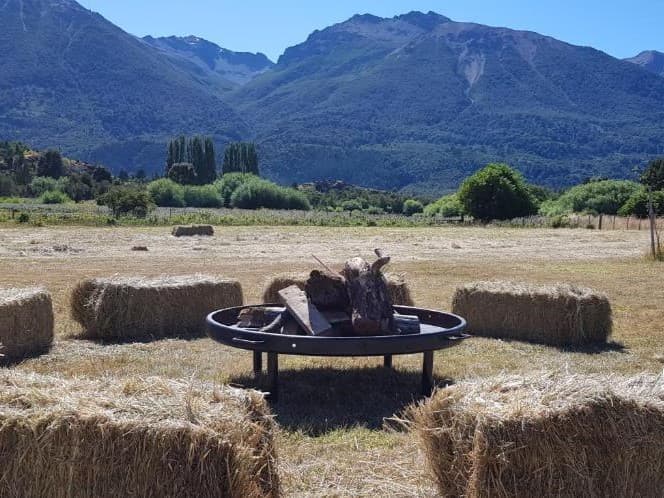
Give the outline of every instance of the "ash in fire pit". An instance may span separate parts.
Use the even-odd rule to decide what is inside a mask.
[[[303,291],[294,285],[278,292],[284,308],[246,308],[240,313],[238,326],[263,332],[328,337],[406,335],[420,333],[420,319],[416,316],[395,314],[382,268],[390,262],[390,258],[379,249],[374,252],[378,259],[371,264],[359,257],[348,260],[341,272],[337,273],[326,267],[324,271],[313,269]]]

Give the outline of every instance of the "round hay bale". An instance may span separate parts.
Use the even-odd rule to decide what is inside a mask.
[[[280,302],[278,292],[290,286],[295,285],[304,291],[305,283],[309,277],[309,273],[285,273],[273,277],[267,282],[263,294],[263,303],[270,304],[275,304]],[[390,295],[394,305],[410,306],[414,306],[414,302],[411,295],[409,287],[402,276],[393,274],[385,274]]]
[[[223,387],[218,389],[210,383],[184,382],[159,378],[138,378],[86,380],[42,376],[31,373],[8,370],[0,372],[0,463],[4,479],[0,480],[0,496],[73,496],[98,496],[102,497],[129,496],[229,497],[276,498],[280,493],[274,438],[275,424],[263,397],[256,392]]]
[[[46,352],[50,349],[54,336],[54,318],[51,295],[44,288],[12,289],[0,289],[0,353],[4,360],[16,360]]]
[[[465,318],[468,323],[468,332],[475,335],[520,340],[550,345],[560,346],[583,345],[600,342],[606,342],[612,331],[612,310],[608,297],[589,289],[563,284],[548,286],[539,286],[522,283],[494,281],[496,282],[476,282],[457,288],[452,303],[453,312]]]
[[[172,231],[172,235],[176,237],[191,236],[214,236],[214,228],[210,225],[192,225],[190,226],[178,226],[174,227]]]
[[[664,485],[664,385],[656,375],[642,375],[634,377],[570,375],[566,373],[541,372],[522,377],[506,376],[466,381],[436,392],[426,403],[409,409],[409,415],[425,455],[428,467],[441,496],[503,497],[526,496],[660,496]]]
[[[205,334],[205,318],[210,312],[220,309],[243,305],[243,295],[241,286],[238,281],[199,275],[186,276],[168,276],[152,278],[130,277],[116,277],[104,279],[95,279],[82,282],[73,290],[71,301],[71,316],[84,327],[83,337],[88,338],[117,340],[173,337],[178,336],[201,336]]]

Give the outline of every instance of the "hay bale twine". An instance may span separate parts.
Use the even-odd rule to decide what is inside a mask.
[[[424,404],[410,409],[410,416],[432,475],[442,496],[492,497],[537,496],[631,496],[658,497],[664,488],[664,383],[652,374],[629,378],[614,376],[575,376],[542,373],[525,377],[507,376],[464,382],[437,392]]]
[[[494,281],[496,282],[476,282],[457,288],[452,303],[453,312],[465,318],[468,323],[468,333],[480,336],[515,339],[556,346],[575,345],[582,345],[606,341],[612,332],[612,310],[608,297],[589,289],[563,284],[548,286],[537,286],[528,284]]]
[[[262,396],[255,392],[224,387],[156,378],[132,379],[74,380],[15,371],[2,371],[0,375],[0,463],[0,496],[47,496],[58,497],[81,496],[109,497],[124,496],[229,497],[279,497],[279,485],[274,444],[274,423]]]
[[[12,361],[47,352],[52,345],[54,334],[54,316],[51,296],[44,288],[29,288],[27,289],[0,289],[0,354],[3,360]]]
[[[243,305],[243,295],[241,285],[238,281],[199,275],[185,276],[165,276],[153,278],[131,277],[120,277],[86,280],[77,285],[71,296],[71,317],[82,325],[84,338],[120,340],[143,338],[160,338],[178,336],[200,336],[205,334],[205,318],[210,312],[220,309]]]
[[[192,225],[190,226],[177,226],[172,229],[172,235],[176,237],[191,236],[214,236],[214,228],[210,225]]]
[[[305,283],[309,277],[309,273],[285,273],[273,277],[266,283],[263,295],[263,303],[275,304],[280,302],[278,292],[290,286],[295,285],[304,290]],[[402,276],[393,274],[385,274],[390,295],[394,305],[411,306],[415,306],[409,288]]]

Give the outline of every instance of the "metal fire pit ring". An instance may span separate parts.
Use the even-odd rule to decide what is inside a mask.
[[[244,329],[236,326],[239,313],[248,306],[224,309],[211,313],[206,319],[208,334],[214,341],[236,348],[253,351],[253,367],[255,376],[262,374],[262,354],[267,352],[267,365],[269,398],[273,401],[278,400],[278,354],[290,355],[351,357],[368,356],[383,356],[385,367],[392,368],[392,355],[423,353],[422,389],[423,395],[429,395],[433,388],[433,359],[435,351],[445,349],[458,344],[468,336],[464,334],[466,323],[464,319],[451,313],[404,306],[394,306],[395,312],[406,315],[417,315],[421,323],[421,334],[360,337],[322,337],[276,334]],[[267,304],[253,307],[274,307],[279,305]]]

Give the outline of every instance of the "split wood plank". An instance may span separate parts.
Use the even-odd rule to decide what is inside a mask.
[[[294,285],[282,290],[278,292],[282,302],[307,334],[315,336],[322,336],[332,331],[332,326],[329,322],[307,298],[306,292]]]

